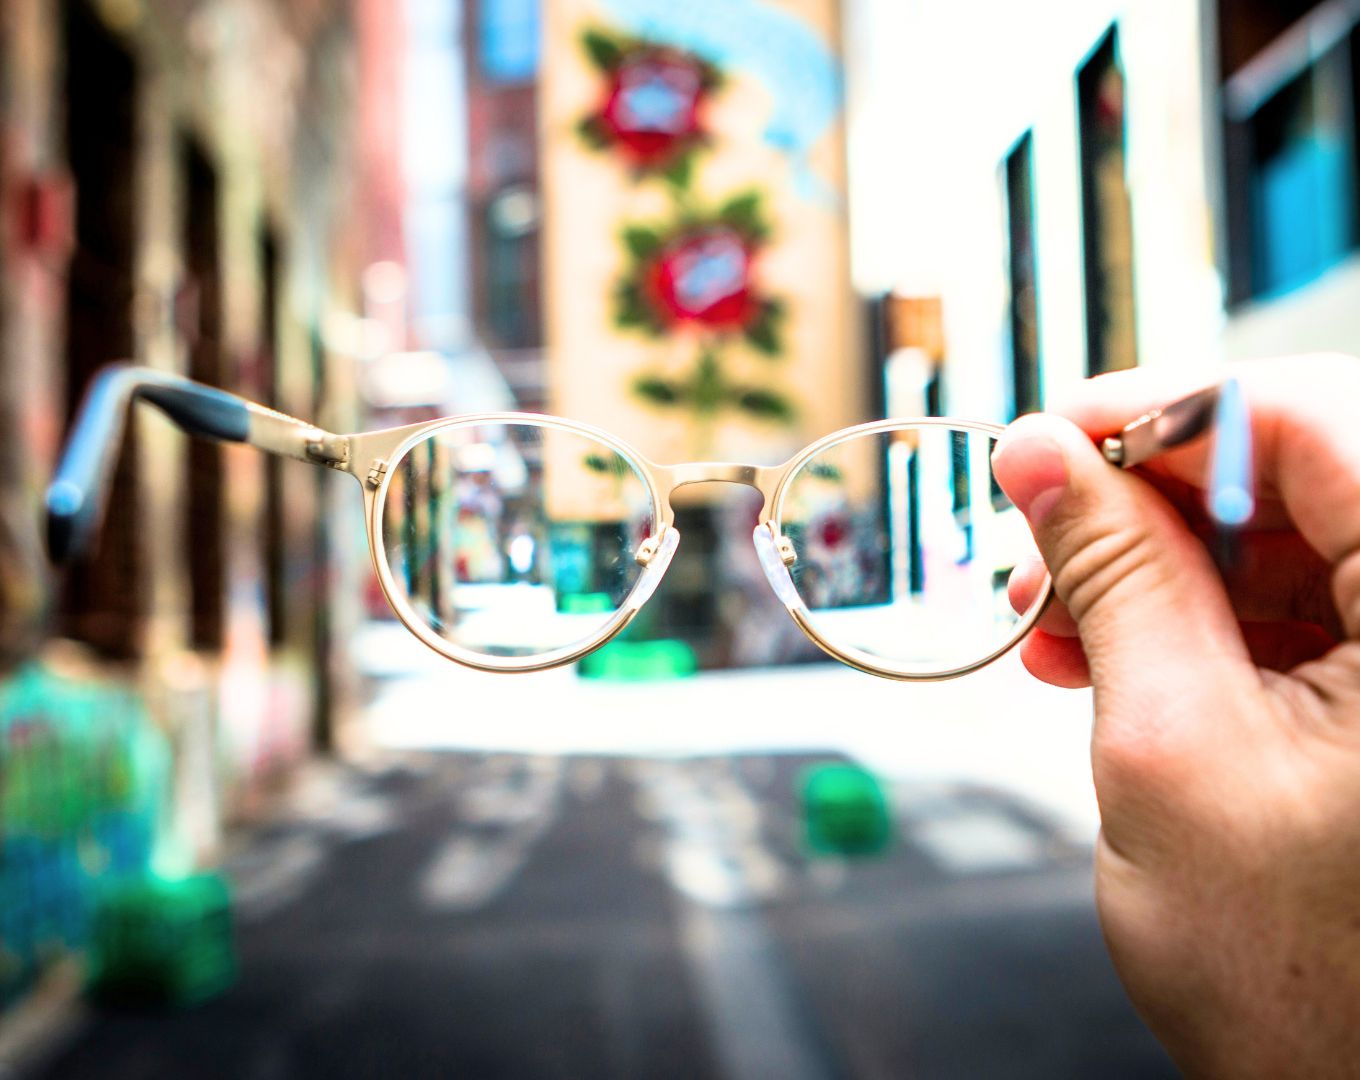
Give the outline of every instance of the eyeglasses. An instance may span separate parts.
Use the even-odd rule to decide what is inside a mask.
[[[99,524],[128,407],[135,399],[148,400],[190,435],[238,443],[350,473],[362,486],[370,551],[377,580],[397,617],[423,643],[453,661],[486,671],[527,672],[574,662],[618,636],[655,592],[681,541],[671,500],[681,488],[714,482],[750,486],[764,497],[752,536],[763,575],[798,627],[827,654],[861,671],[898,680],[940,680],[976,671],[1014,647],[1036,623],[1052,591],[1048,581],[1024,611],[1015,611],[1006,596],[1011,571],[1036,553],[1028,527],[991,477],[991,455],[1002,425],[944,417],[880,421],[836,431],[775,466],[701,462],[660,466],[598,428],[548,415],[509,412],[457,416],[353,435],[337,435],[231,394],[153,369],[111,364],[95,378],[47,496],[49,549],[60,563],[86,550]],[[1233,402],[1220,385],[1144,417],[1104,444],[1107,459],[1126,468],[1202,433]]]

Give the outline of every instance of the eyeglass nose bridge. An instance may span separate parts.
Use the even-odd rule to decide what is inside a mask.
[[[681,487],[704,483],[726,483],[750,487],[759,491],[764,499],[760,516],[762,522],[767,519],[773,497],[784,471],[783,467],[771,467],[729,462],[695,462],[669,466],[652,466],[659,489],[669,511],[670,496]]]

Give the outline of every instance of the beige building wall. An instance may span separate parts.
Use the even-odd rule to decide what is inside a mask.
[[[1353,256],[1316,281],[1292,294],[1261,304],[1248,305],[1228,320],[1224,333],[1224,352],[1229,359],[1340,351],[1360,356],[1360,258]]]
[[[543,82],[540,96],[545,229],[544,264],[549,410],[605,427],[659,462],[718,458],[775,462],[819,435],[867,418],[867,375],[850,281],[846,238],[844,130],[838,115],[802,160],[768,143],[763,134],[777,108],[776,90],[735,62],[703,112],[711,140],[693,156],[693,181],[679,198],[661,178],[637,179],[615,153],[592,151],[578,135],[578,125],[601,101],[603,81],[581,45],[582,32],[595,27],[622,34],[601,0],[562,0],[545,6]],[[790,423],[773,422],[727,408],[706,422],[683,408],[656,408],[629,390],[637,375],[651,373],[680,380],[694,370],[703,336],[688,326],[657,337],[614,325],[613,293],[629,262],[619,236],[630,223],[664,230],[686,212],[708,213],[730,198],[752,190],[759,192],[772,233],[753,263],[758,290],[784,303],[780,355],[766,356],[737,339],[718,346],[725,378],[779,394],[797,411]],[[820,39],[832,57],[840,57],[838,0],[779,0],[767,7],[797,20]],[[821,190],[809,194],[796,172],[807,169],[806,181]]]

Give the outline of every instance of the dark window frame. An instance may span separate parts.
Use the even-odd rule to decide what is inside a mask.
[[[283,459],[270,454],[265,461],[265,485],[260,535],[262,547],[261,556],[264,573],[265,612],[268,642],[273,649],[287,645],[289,637],[291,604],[287,578],[289,554]],[[256,374],[260,401],[272,408],[283,410],[280,394],[281,315],[285,258],[279,229],[267,219],[258,222],[257,237],[260,277],[259,366]]]
[[[1039,291],[1037,218],[1035,200],[1034,134],[1032,130],[1024,133],[1003,159],[1001,170],[1006,212],[1007,281],[1009,318],[1006,420],[1010,421],[1025,413],[1042,410],[1044,397],[1042,333]]]
[[[1119,43],[1119,23],[1112,24],[1077,69],[1075,82],[1080,167],[1087,362],[1088,376],[1137,365],[1138,359],[1136,281],[1132,202],[1127,180],[1127,83]],[[1121,91],[1120,127],[1117,142],[1122,168],[1121,189],[1112,208],[1107,193],[1102,197],[1101,177],[1112,147],[1101,127],[1100,106],[1102,83],[1112,71],[1119,80]],[[1110,242],[1112,231],[1129,252],[1127,268],[1116,265]],[[1124,308],[1118,314],[1128,328],[1124,340],[1111,332],[1110,310],[1117,304]]]
[[[230,390],[222,338],[224,312],[223,298],[220,170],[208,150],[196,136],[184,131],[179,138],[179,157],[184,197],[181,227],[186,305],[181,328],[188,340],[189,376],[198,382]],[[223,451],[219,443],[190,438],[186,444],[185,548],[189,559],[190,643],[194,649],[217,652],[225,646],[227,577],[225,539],[227,524]]]
[[[1344,25],[1336,21],[1337,5],[1321,2],[1260,47],[1256,55],[1240,61],[1235,70],[1224,72],[1220,90],[1225,234],[1221,239],[1229,312],[1289,295],[1307,286],[1360,251],[1360,13],[1354,13]],[[1337,220],[1346,231],[1330,254],[1322,250],[1314,263],[1290,277],[1278,264],[1271,268],[1268,234],[1270,228],[1261,185],[1266,162],[1282,160],[1283,153],[1270,153],[1276,138],[1288,138],[1288,129],[1302,122],[1325,130],[1326,121],[1308,113],[1318,94],[1338,110],[1334,118],[1344,151],[1338,162],[1347,170],[1335,202],[1350,218]],[[1310,95],[1309,84],[1317,79],[1331,85]]]
[[[69,0],[61,6],[66,110],[64,134],[68,166],[75,181],[75,247],[68,270],[65,315],[66,425],[72,423],[90,380],[105,363],[134,356],[136,343],[133,316],[137,230],[137,132],[141,79],[135,56],[100,20],[84,0]],[[109,660],[132,661],[142,656],[148,611],[148,569],[142,524],[143,496],[136,425],[129,423],[120,450],[98,557],[79,561],[68,571],[58,604],[58,633],[87,644]]]
[[[498,203],[509,195],[525,194],[537,201],[541,195],[531,183],[515,182],[503,186],[484,201],[477,214],[475,236],[482,259],[479,324],[493,347],[506,350],[536,349],[542,347],[544,330],[541,297],[541,225],[536,221],[522,231],[507,232],[498,221]]]

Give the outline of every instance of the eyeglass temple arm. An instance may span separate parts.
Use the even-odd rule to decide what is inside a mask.
[[[1232,530],[1250,520],[1255,508],[1252,422],[1248,405],[1238,379],[1232,378],[1149,413],[1125,426],[1119,434],[1103,440],[1102,449],[1107,461],[1125,469],[1144,463],[1162,452],[1187,443],[1213,428],[1215,437],[1208,480],[1209,511],[1221,525]]]
[[[348,460],[348,440],[230,393],[179,376],[149,368],[119,363],[105,366],[95,376],[81,406],[45,500],[49,552],[54,562],[64,562],[87,550],[101,522],[129,408],[135,400],[144,400],[156,406],[186,433],[219,441],[245,443],[272,453],[331,466],[343,466]]]
[[[1209,430],[1214,425],[1222,387],[1215,385],[1148,413],[1125,426],[1118,435],[1105,439],[1101,449],[1109,462],[1124,468],[1130,468],[1143,463],[1165,451],[1188,442]]]

